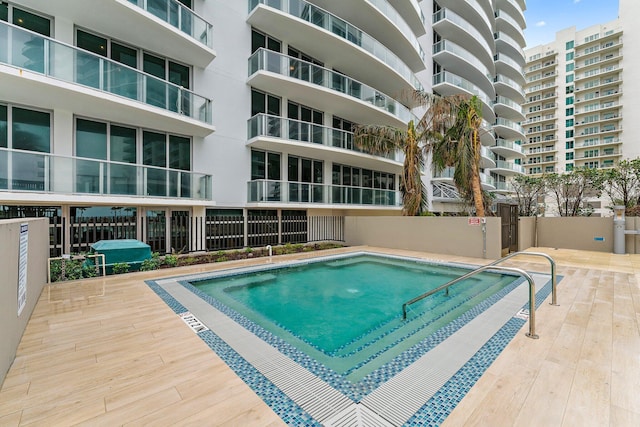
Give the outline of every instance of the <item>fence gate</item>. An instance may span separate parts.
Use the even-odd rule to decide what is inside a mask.
[[[511,252],[517,251],[518,247],[518,206],[510,204],[497,204],[499,216],[501,217],[502,253],[503,256]]]

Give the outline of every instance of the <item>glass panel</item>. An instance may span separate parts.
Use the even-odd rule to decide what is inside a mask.
[[[252,48],[251,53],[255,52],[257,49],[266,47],[266,39],[265,35],[254,30],[252,32]]]
[[[164,21],[168,21],[168,0],[147,0],[147,10],[151,13],[159,18]]]
[[[275,153],[267,153],[268,163],[267,170],[268,174],[267,179],[272,180],[280,180],[280,155]]]
[[[136,163],[136,129],[112,125],[110,139],[110,160],[114,162],[132,163]],[[110,194],[122,194],[133,195],[137,194],[137,167],[134,165],[109,164],[110,188]]]
[[[264,152],[252,150],[251,155],[251,180],[266,179],[266,171],[265,154]]]
[[[107,160],[107,125],[104,123],[96,122],[82,119],[78,119],[76,123],[76,156],[103,160]]]
[[[8,3],[4,2],[0,2],[0,20],[7,22],[8,22]]]
[[[14,149],[26,150],[46,153],[50,153],[50,141],[51,137],[50,130],[50,113],[29,110],[15,107],[12,110],[13,117],[12,132],[12,144]]]
[[[48,159],[46,156],[29,153],[15,152],[9,154],[10,162],[12,166],[12,174],[11,185],[14,190],[33,191],[45,191],[45,181],[49,180],[45,177],[48,173]]]
[[[76,121],[76,156],[103,160],[107,160],[107,125],[103,123],[80,119]],[[102,167],[105,165],[99,162],[79,160],[76,164],[76,191],[83,193],[101,193],[101,178],[104,173]]]
[[[268,95],[267,98],[268,105],[268,109],[267,113],[272,115],[279,116],[280,116],[281,112],[280,107],[280,100],[279,98],[274,96]]]
[[[0,148],[7,148],[8,134],[7,109],[7,107],[3,105],[0,105]]]
[[[165,108],[167,104],[167,95],[165,92],[166,85],[161,81],[153,79],[146,79],[146,102],[152,105]],[[164,80],[166,77],[166,73],[165,68],[166,64],[164,59],[150,55],[145,53],[143,60],[143,71],[154,76]]]
[[[110,92],[132,99],[137,99],[138,91],[137,84],[138,76],[138,72],[125,67],[120,67],[111,63],[111,71],[109,74]],[[111,43],[111,57],[113,60],[133,68],[134,70],[137,66],[137,50],[115,43]]]
[[[7,112],[7,107],[0,104],[0,148],[7,148],[8,135]],[[6,189],[8,184],[8,178],[7,174],[8,170],[8,161],[7,159],[8,155],[7,151],[0,151],[0,189]],[[2,10],[0,7],[0,13]]]
[[[181,91],[176,87],[169,87],[169,107],[172,111],[176,111],[190,116],[190,96],[188,93]],[[169,62],[169,81],[177,85],[186,89],[190,89],[190,72],[189,67],[180,64]]]
[[[13,23],[16,25],[48,37],[51,37],[51,27],[50,20],[41,16],[36,15],[14,7],[13,10]]]
[[[169,167],[173,169],[178,169],[188,171],[191,169],[191,143],[190,138],[174,136],[169,136]],[[175,175],[175,180],[172,179],[170,186],[170,196],[190,197],[191,189],[189,174],[172,173]]]
[[[143,162],[145,165],[156,166],[166,168],[166,135],[158,133],[144,131],[143,136]],[[145,170],[147,174],[146,185],[146,191],[147,195],[158,196],[167,196],[167,191],[166,187],[167,177],[166,170],[150,168]]]
[[[294,202],[300,201],[299,186],[297,183],[299,180],[299,157],[289,156],[288,159],[288,170],[289,192],[289,201]]]

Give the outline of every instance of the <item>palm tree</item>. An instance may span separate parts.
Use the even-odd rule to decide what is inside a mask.
[[[470,98],[461,96],[453,96],[445,98],[451,103],[451,110],[455,115],[453,123],[445,132],[443,138],[435,141],[431,148],[432,161],[437,171],[440,171],[446,167],[455,167],[453,180],[458,191],[463,197],[473,201],[477,216],[485,217],[485,203],[480,178],[480,159],[481,153],[480,130],[482,121],[480,100],[475,96]]]
[[[353,133],[356,146],[371,154],[378,155],[386,155],[399,151],[404,152],[404,164],[400,188],[403,204],[403,216],[416,216],[425,210],[427,201],[426,189],[422,180],[422,173],[429,150],[434,141],[441,139],[447,122],[445,118],[450,117],[448,110],[450,104],[442,98],[423,92],[415,92],[416,101],[427,110],[416,126],[413,120],[409,122],[406,130],[396,128],[388,126],[370,125],[358,126]]]

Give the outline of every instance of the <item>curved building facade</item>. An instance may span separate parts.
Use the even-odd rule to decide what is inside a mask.
[[[465,93],[478,95],[483,104],[483,183],[486,189],[505,190],[507,176],[518,172],[517,166],[521,93],[523,1],[500,1],[334,0],[105,0],[90,3],[82,0],[14,0],[0,5],[0,218],[50,216],[53,254],[86,251],[92,242],[103,239],[136,238],[150,243],[157,252],[224,249],[286,241],[282,218],[297,218],[304,223],[313,216],[400,215],[402,209],[399,189],[403,158],[398,154],[384,157],[362,152],[354,146],[352,129],[357,124],[379,124],[404,128],[413,116],[410,93],[417,88],[442,94]],[[270,218],[260,222],[254,241],[246,235],[253,218]],[[290,237],[307,231],[292,221]]]
[[[468,0],[462,1],[438,0],[433,3],[433,91],[442,95],[464,94],[477,96],[481,102],[483,119],[481,177],[483,188],[501,195],[510,193],[509,177],[524,173],[521,163],[524,155],[521,145],[525,138],[524,131],[520,124],[525,118],[521,105],[525,99],[523,88],[525,81],[523,71],[525,60],[523,49],[525,45],[523,31],[526,25],[523,13],[526,7],[525,1],[507,0]],[[461,209],[459,197],[452,182],[453,170],[446,170],[435,175],[432,184],[433,198],[432,209],[437,212],[447,212]]]

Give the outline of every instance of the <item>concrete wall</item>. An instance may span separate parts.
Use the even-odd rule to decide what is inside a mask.
[[[491,259],[496,259],[501,257],[500,218],[486,218],[486,253],[483,253],[483,238],[482,227],[468,225],[468,217],[345,217],[345,243],[350,246],[361,245],[378,246],[387,248],[412,250]]]
[[[518,251],[522,251],[528,248],[536,246],[536,217],[518,217]]]
[[[537,246],[605,252],[613,252],[613,217],[539,217],[537,228]]]
[[[17,348],[27,324],[46,282],[47,266],[47,261],[49,253],[49,242],[48,219],[34,219],[0,220],[0,350],[0,384],[2,383],[15,357]],[[28,229],[27,288],[26,306],[18,316],[18,276],[20,224],[28,223]]]

